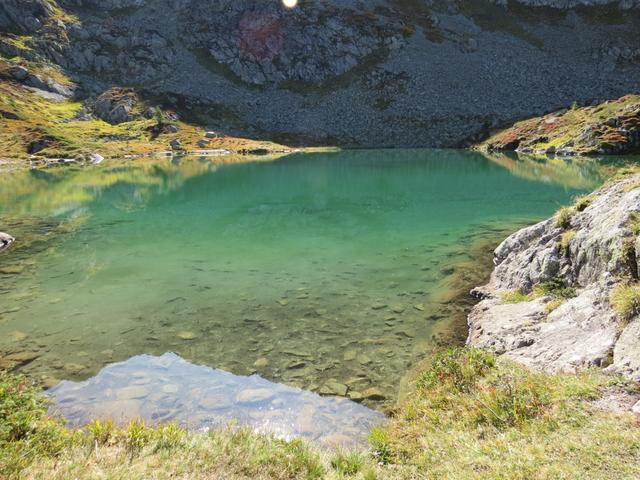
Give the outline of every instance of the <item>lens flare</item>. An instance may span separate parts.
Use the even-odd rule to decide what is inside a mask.
[[[298,0],[282,0],[283,5],[287,8],[291,9],[296,7],[298,2]]]

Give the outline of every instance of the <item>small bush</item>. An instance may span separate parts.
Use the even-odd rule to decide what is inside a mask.
[[[558,212],[556,216],[556,227],[564,229],[568,229],[571,227],[571,223],[573,212],[570,207],[562,207]]]
[[[373,455],[377,462],[384,465],[391,463],[393,456],[389,438],[386,430],[381,427],[374,427],[369,434],[369,442],[372,449]]]
[[[0,478],[18,477],[21,471],[29,465],[34,459],[57,456],[65,448],[73,444],[75,440],[74,434],[65,428],[62,421],[46,416],[47,406],[47,400],[33,384],[23,377],[0,372]]]
[[[640,312],[640,285],[633,284],[631,285],[621,285],[615,288],[611,293],[609,299],[611,305],[621,318],[625,320],[629,320]]]
[[[115,426],[112,420],[108,419],[104,421],[97,419],[88,424],[86,428],[90,442],[100,446],[110,443],[114,436],[115,430]]]
[[[156,428],[154,434],[156,441],[156,451],[161,450],[170,450],[178,448],[183,444],[185,436],[185,431],[177,424],[173,422],[169,422]]]
[[[498,376],[489,388],[483,388],[478,391],[477,398],[478,404],[474,414],[477,424],[488,424],[499,429],[522,426],[527,422],[538,417],[544,413],[550,401],[550,393],[549,388],[542,384],[537,377],[533,376],[519,378],[509,375]]]
[[[626,267],[628,275],[633,279],[636,280],[638,279],[638,267],[635,244],[635,238],[627,238],[622,242],[621,249],[621,257]]]
[[[545,305],[545,312],[548,314],[552,312],[563,304],[566,300],[566,299],[561,298],[557,298],[552,300]]]
[[[152,432],[140,418],[136,420],[133,420],[128,423],[125,433],[125,443],[129,452],[135,454],[148,445],[152,437]]]
[[[457,391],[468,391],[475,383],[480,378],[490,369],[495,365],[495,357],[490,353],[482,349],[470,348],[454,348],[441,352],[435,356],[429,368],[422,374],[417,383],[418,388],[422,389],[429,388],[439,385],[446,385],[451,387]]]

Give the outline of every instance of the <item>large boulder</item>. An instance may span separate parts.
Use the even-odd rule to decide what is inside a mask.
[[[640,209],[640,175],[634,175],[608,184],[564,213],[562,220],[557,216],[521,230],[508,237],[495,251],[494,260],[495,267],[488,285],[475,289],[472,293],[483,299],[472,309],[468,318],[469,328],[468,345],[489,348],[536,369],[554,372],[571,372],[591,366],[606,366],[633,379],[640,379],[640,317],[624,318],[610,304],[611,293],[620,286],[637,282],[640,245],[637,234]],[[562,284],[571,293],[561,298],[538,287],[549,283]]]
[[[113,88],[101,94],[95,101],[92,106],[92,110],[95,116],[111,124],[118,124],[134,120],[140,115],[136,112],[136,108],[139,101],[137,95],[133,91],[123,89]]]

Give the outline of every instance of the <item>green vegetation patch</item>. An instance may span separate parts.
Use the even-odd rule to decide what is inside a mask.
[[[597,410],[589,403],[608,382],[607,378],[591,372],[575,376],[556,376],[534,373],[507,361],[493,358],[484,352],[473,349],[455,349],[440,354],[418,383],[418,389],[390,426],[377,429],[372,433],[371,443],[381,461],[397,474],[388,478],[463,479],[531,479],[586,478],[594,479],[631,478],[640,474],[640,433],[631,415],[616,415]]]
[[[553,308],[548,306],[552,310],[556,308],[565,301],[576,296],[576,290],[567,284],[565,280],[560,276],[556,276],[547,281],[542,282],[535,286],[531,292],[527,293],[521,289],[518,289],[503,293],[501,299],[503,303],[518,303],[530,301],[546,296],[552,297]]]
[[[624,284],[618,286],[612,290],[609,299],[611,305],[616,312],[626,321],[630,320],[634,316],[640,313],[640,285],[636,284]]]
[[[388,424],[370,432],[370,451],[319,450],[300,440],[286,441],[232,426],[203,433],[189,432],[172,423],[151,427],[138,419],[121,428],[109,420],[96,420],[81,430],[68,430],[61,421],[47,417],[44,397],[24,378],[0,374],[0,478],[93,479],[97,478],[160,479],[188,478],[197,480],[214,478],[253,479],[476,479],[637,478],[640,474],[640,432],[632,415],[608,413],[597,409],[591,403],[612,380],[594,372],[559,376],[534,373],[481,349],[454,348],[436,355],[419,376],[412,394]],[[625,385],[616,380],[618,388]]]

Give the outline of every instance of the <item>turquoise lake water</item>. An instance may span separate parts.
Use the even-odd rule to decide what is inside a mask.
[[[544,162],[497,157],[492,159],[468,151],[368,151],[293,155],[276,161],[221,165],[206,159],[160,159],[78,168],[4,172],[0,181],[0,230],[12,233],[18,240],[10,250],[0,253],[0,356],[19,358],[19,369],[52,384],[61,379],[83,380],[97,373],[104,365],[144,353],[155,355],[173,351],[188,361],[242,375],[256,373],[268,380],[322,393],[344,395],[377,407],[392,404],[407,371],[433,344],[433,334],[446,330],[449,320],[438,313],[458,264],[474,260],[471,249],[479,236],[542,220],[577,195],[597,187],[600,182],[596,161]]]

